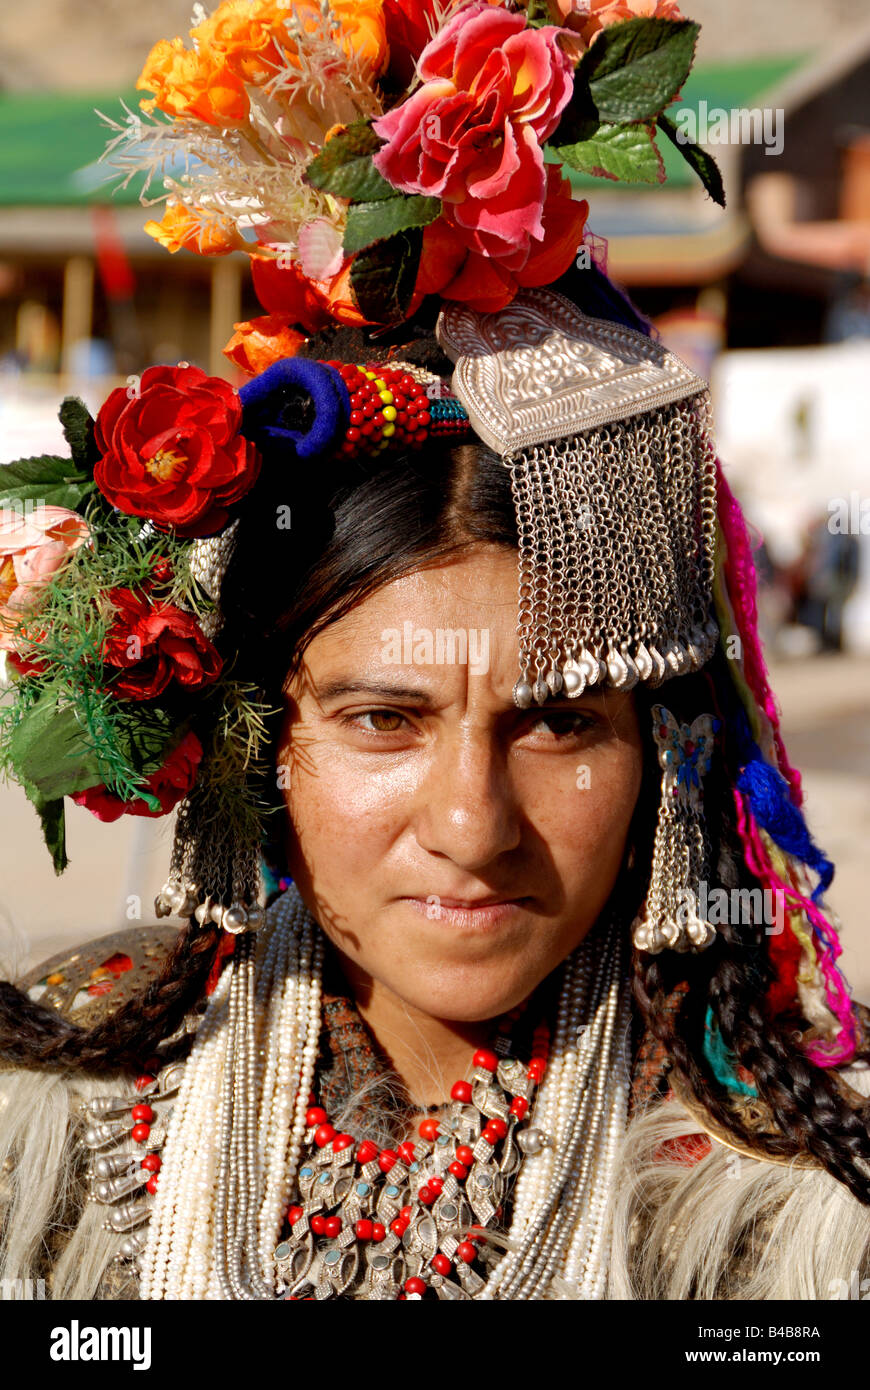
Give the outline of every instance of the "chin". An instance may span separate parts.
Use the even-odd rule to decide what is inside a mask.
[[[483,965],[444,966],[435,972],[429,971],[407,981],[397,981],[391,987],[412,1006],[432,1017],[459,1023],[474,1023],[497,1018],[523,1002],[549,972],[549,967],[541,972],[528,973],[528,962],[514,972],[506,971],[504,962],[500,962],[497,972],[492,973]]]

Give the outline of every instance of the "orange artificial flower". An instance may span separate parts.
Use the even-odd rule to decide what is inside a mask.
[[[370,323],[361,313],[353,297],[350,285],[350,274],[353,258],[348,259],[336,274],[322,280],[314,280],[305,276],[300,263],[296,259],[280,267],[274,258],[251,255],[253,285],[258,298],[267,313],[285,316],[290,324],[297,324],[308,333],[317,332],[333,321],[349,326],[361,326]]]
[[[339,24],[336,36],[338,45],[347,56],[355,55],[361,62],[367,76],[373,80],[386,68],[389,56],[389,48],[383,11],[383,0],[331,0],[330,15]],[[297,22],[309,33],[317,32],[323,26],[319,0],[294,0],[293,14]],[[294,64],[295,52],[291,39],[282,40],[278,35],[287,61]]]
[[[549,8],[554,23],[560,24],[578,35],[582,43],[588,47],[603,29],[617,23],[640,17],[679,20],[684,18],[675,0],[548,0]]]
[[[350,280],[353,258],[349,258],[339,272],[327,280],[314,282],[316,287],[330,316],[332,321],[348,326],[363,326],[371,323],[362,314],[352,293]]]
[[[296,355],[297,351],[306,340],[305,334],[296,330],[288,315],[264,315],[248,321],[235,324],[235,333],[223,350],[224,355],[234,364],[250,375],[260,374],[276,361]]]
[[[215,217],[189,209],[180,202],[167,207],[161,222],[150,220],[144,225],[144,231],[172,253],[184,248],[203,256],[220,256],[245,248],[247,244],[238,232],[229,218]]]
[[[201,54],[207,54],[216,66],[223,66],[242,82],[261,84],[273,76],[281,61],[281,53],[276,42],[290,14],[288,9],[280,6],[273,0],[223,0],[216,11],[203,22],[190,31]]]
[[[243,123],[249,115],[249,102],[242,81],[224,66],[214,62],[206,52],[188,51],[179,37],[170,41],[162,39],[154,46],[136,83],[136,89],[154,92],[154,97],[139,103],[144,111],[150,112],[156,107],[171,116],[192,116],[211,124],[223,126]]]
[[[389,57],[389,53],[383,7],[383,0],[332,0],[331,12],[340,25],[339,45],[346,54],[355,53],[362,61],[373,77],[379,75],[385,68]]]

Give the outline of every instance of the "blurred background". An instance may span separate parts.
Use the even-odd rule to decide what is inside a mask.
[[[870,1003],[870,922],[867,911],[870,834],[870,19],[866,0],[686,0],[684,11],[702,26],[695,69],[683,91],[683,106],[724,173],[728,209],[715,207],[676,150],[663,150],[669,181],[655,188],[576,177],[577,193],[590,199],[590,230],[606,241],[607,269],[658,326],[665,342],[712,383],[720,455],[755,534],[763,631],[789,753],[803,773],[811,829],[838,869],[828,901],[842,919],[845,969],[858,997]],[[123,124],[126,104],[136,110],[135,81],[152,44],[190,28],[190,0],[88,0],[31,0],[0,15],[0,460],[66,450],[55,413],[62,394],[80,394],[94,414],[110,389],[153,363],[187,360],[235,382],[239,379],[221,352],[235,322],[258,314],[244,255],[207,259],[182,251],[171,255],[143,233],[137,183],[113,192],[99,157],[111,133],[94,109]],[[0,958],[22,966],[134,920],[153,921],[153,899],[168,870],[173,821],[127,817],[106,825],[67,800],[67,871],[55,877],[34,811],[17,785],[0,786]]]

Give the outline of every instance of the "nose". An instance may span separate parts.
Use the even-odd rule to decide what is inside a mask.
[[[468,872],[481,872],[501,855],[517,848],[521,838],[520,815],[504,753],[491,737],[482,732],[444,740],[435,755],[422,785],[417,820],[417,839],[422,848],[433,854],[443,856]]]

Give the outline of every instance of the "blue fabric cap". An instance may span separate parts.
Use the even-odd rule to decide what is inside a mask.
[[[315,458],[330,452],[341,440],[349,422],[350,397],[342,378],[334,368],[310,359],[291,357],[276,362],[241,388],[239,393],[243,409],[242,434],[257,445],[265,456],[280,450],[305,459]],[[312,405],[314,414],[308,429],[303,427]],[[308,394],[310,407],[300,400],[300,391]]]

